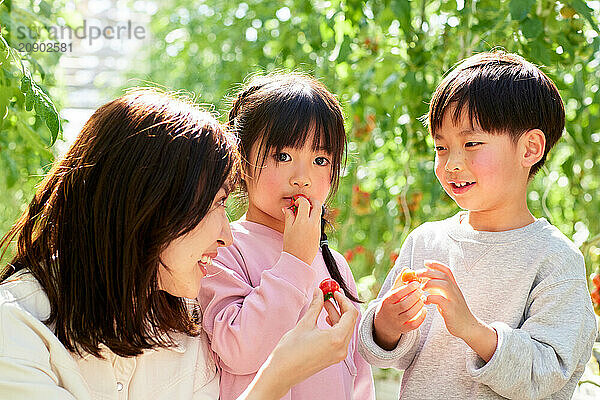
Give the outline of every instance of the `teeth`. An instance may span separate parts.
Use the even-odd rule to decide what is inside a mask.
[[[455,186],[459,187],[463,187],[469,184],[469,182],[458,183],[452,182]]]
[[[203,255],[200,261],[204,264],[211,264],[212,260],[210,256],[206,255]]]

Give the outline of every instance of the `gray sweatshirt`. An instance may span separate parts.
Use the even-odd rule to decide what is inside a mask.
[[[400,391],[400,399],[570,399],[590,357],[597,326],[587,286],[583,257],[573,243],[543,218],[522,228],[500,232],[476,231],[459,221],[462,212],[444,221],[425,223],[407,237],[394,267],[386,279],[377,299],[371,302],[360,326],[359,351],[371,365],[405,370]],[[436,260],[449,266],[473,314],[494,328],[498,335],[498,345],[490,361],[486,363],[460,339],[450,335],[435,305],[429,305],[427,317],[421,327],[403,335],[393,351],[381,349],[373,340],[373,317],[382,297],[390,290],[397,275],[405,268],[424,269],[424,260]]]

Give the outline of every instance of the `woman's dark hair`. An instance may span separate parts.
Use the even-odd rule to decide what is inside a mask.
[[[136,89],[100,107],[87,122],[66,155],[56,163],[41,184],[27,210],[0,243],[4,253],[15,236],[17,241],[16,255],[9,265],[14,271],[28,269],[41,285],[48,297],[51,312],[45,323],[54,325],[55,334],[67,349],[81,354],[86,352],[101,358],[99,345],[103,344],[119,356],[137,356],[145,349],[173,346],[169,332],[197,334],[197,325],[191,320],[183,300],[159,289],[157,273],[161,254],[170,242],[195,228],[206,214],[219,190],[235,183],[240,161],[234,136],[226,133],[214,118],[185,99],[153,89]]]
[[[263,76],[256,76],[246,83],[234,99],[228,115],[228,123],[231,130],[238,136],[241,155],[247,166],[253,165],[254,173],[262,167],[270,150],[279,152],[285,147],[302,148],[312,135],[312,149],[317,150],[321,149],[332,155],[332,166],[330,198],[337,191],[341,167],[345,163],[347,141],[341,105],[322,83],[307,75],[298,73],[275,73]],[[339,283],[347,297],[356,302],[360,301],[355,294],[351,293],[340,272],[332,253],[328,246],[325,228],[328,224],[323,211],[321,227],[321,247],[325,263],[331,277]],[[250,151],[256,143],[257,160],[250,160]]]
[[[563,103],[555,84],[539,68],[517,55],[500,51],[475,54],[461,62],[441,81],[432,97],[427,118],[431,135],[435,135],[441,127],[444,115],[453,106],[452,119],[454,123],[458,122],[465,107],[470,121],[477,122],[483,130],[492,133],[509,135],[516,144],[522,134],[532,129],[539,129],[545,134],[546,144],[543,158],[530,169],[530,178],[542,167],[550,150],[561,137],[565,123],[565,113]]]

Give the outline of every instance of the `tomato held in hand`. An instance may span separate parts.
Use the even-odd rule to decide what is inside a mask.
[[[325,302],[326,301],[333,297],[333,293],[340,290],[340,287],[338,283],[334,280],[330,278],[326,278],[320,283],[319,287],[323,293],[324,297]]]
[[[396,278],[392,289],[396,289],[402,285],[415,281],[422,282],[422,279],[416,276],[416,272],[412,270],[407,268],[399,275]]]
[[[295,203],[298,198],[302,197],[309,201],[310,202],[312,208],[312,203],[311,203],[309,198],[306,196],[302,194],[300,194],[292,196],[291,201],[289,208],[293,211],[294,215],[297,215],[298,206]]]

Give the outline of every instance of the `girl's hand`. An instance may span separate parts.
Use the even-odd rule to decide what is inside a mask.
[[[480,320],[471,312],[461,291],[449,267],[443,264],[433,261],[425,261],[426,270],[417,271],[417,276],[430,279],[423,286],[423,290],[433,292],[427,296],[426,304],[435,304],[444,320],[449,333],[463,340],[483,359],[488,362],[497,347],[497,335],[494,329]]]
[[[312,210],[311,203],[304,197],[298,197],[295,203],[298,207],[296,216],[291,209],[287,208],[282,209],[285,223],[283,238],[283,251],[291,254],[310,265],[313,263],[319,248],[319,242],[321,234],[321,214],[322,204],[316,200],[312,200]]]
[[[341,314],[329,312],[329,318],[333,324],[332,328],[322,330],[315,325],[323,307],[323,296],[320,289],[315,289],[310,307],[294,328],[284,335],[249,387],[238,400],[260,399],[264,400],[271,399],[276,400],[284,396],[291,387],[323,369],[329,366],[342,361],[347,357],[348,345],[352,337],[358,315],[358,311],[351,302],[340,292],[335,292],[334,296],[340,308]]]
[[[401,285],[387,293],[377,308],[374,319],[374,338],[376,343],[384,349],[391,350],[395,348],[402,334],[418,328],[422,323],[426,316],[426,309],[421,299],[422,293],[419,282],[415,281],[405,285]]]

